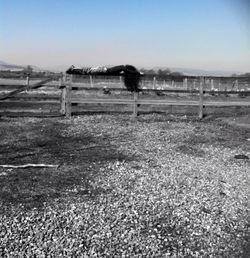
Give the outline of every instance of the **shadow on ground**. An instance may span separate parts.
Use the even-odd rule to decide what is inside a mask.
[[[68,125],[54,121],[49,119],[39,123],[31,123],[21,126],[24,130],[13,130],[13,134],[10,138],[11,128],[5,128],[9,134],[9,139],[16,138],[12,141],[6,142],[0,146],[0,154],[1,164],[6,164],[19,165],[31,163],[36,164],[48,164],[59,165],[59,168],[37,168],[15,169],[7,169],[0,168],[0,201],[7,205],[12,204],[22,204],[28,208],[37,207],[42,207],[44,202],[57,198],[67,196],[75,196],[84,195],[88,198],[92,198],[104,191],[101,189],[92,189],[90,183],[99,172],[103,166],[109,162],[120,161],[124,160],[126,161],[135,159],[135,157],[129,157],[117,151],[117,147],[110,145],[108,139],[101,137],[91,135],[91,132],[86,132],[84,136],[63,136],[62,131],[67,130]],[[27,140],[27,131],[29,135]]]

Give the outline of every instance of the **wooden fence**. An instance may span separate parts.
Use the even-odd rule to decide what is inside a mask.
[[[91,90],[99,91],[104,89],[92,87],[94,81],[91,81],[91,88],[81,87],[74,87],[72,78],[62,87],[61,102],[61,113],[69,118],[72,114],[72,105],[83,104],[106,104],[131,105],[132,109],[133,117],[136,117],[138,114],[138,105],[154,105],[177,106],[197,106],[197,112],[200,119],[202,119],[204,114],[204,107],[209,106],[217,107],[244,106],[250,106],[250,101],[244,101],[240,100],[236,101],[218,101],[204,100],[204,95],[208,94],[212,95],[217,94],[238,95],[243,93],[238,90],[221,91],[207,90],[204,89],[205,82],[206,78],[200,76],[198,89],[188,89],[185,86],[184,89],[166,89],[162,90],[154,89],[144,89],[141,91],[142,93],[151,92],[158,93],[159,95],[163,93],[168,94],[168,93],[185,94],[195,94],[198,96],[197,100],[175,100],[153,99],[140,99],[140,95],[137,91],[132,93],[133,98],[101,98],[91,97],[85,98],[78,94],[77,96],[73,93],[80,90]],[[126,91],[126,89],[110,88],[109,87],[109,91],[115,92]],[[244,94],[246,96],[250,95],[250,91],[245,89]],[[183,84],[187,84],[187,80],[185,77]]]
[[[162,106],[191,106],[197,108],[197,113],[200,119],[204,116],[204,108],[209,107],[250,107],[250,103],[249,98],[226,101],[216,101],[212,99],[206,99],[206,95],[235,95],[250,96],[250,90],[238,91],[240,90],[219,90],[207,89],[207,78],[201,77],[195,77],[196,87],[187,87],[187,79],[183,78],[183,85],[186,87],[178,88],[174,88],[156,89],[156,87],[151,87],[151,89],[143,89],[139,92],[128,93],[125,87],[122,87],[121,82],[121,78],[115,78],[120,87],[109,88],[99,87],[94,87],[93,82],[93,77],[90,81],[90,87],[84,87],[80,84],[74,83],[71,76],[68,80],[61,78],[56,78],[56,83],[54,78],[48,78],[39,82],[33,83],[28,79],[26,81],[24,85],[19,85],[18,88],[7,93],[0,94],[0,113],[7,113],[7,109],[1,109],[1,105],[27,104],[28,105],[55,105],[55,109],[58,114],[68,117],[71,117],[72,113],[72,106],[76,106],[80,104],[97,104],[126,105],[131,106],[131,112],[135,118],[138,114],[138,107],[142,108],[143,105]],[[44,87],[57,90],[57,94],[47,94],[43,95],[36,92],[32,93],[33,90],[37,89],[41,90]],[[170,99],[163,97],[170,94],[184,94],[187,98],[180,99],[176,98]],[[85,93],[88,91],[96,92],[96,96],[84,96],[84,93],[81,93],[82,89]],[[116,93],[116,95],[107,95],[97,96],[99,92]],[[150,97],[145,98],[142,94],[154,95],[154,98]],[[8,86],[0,83],[0,89]],[[188,96],[192,95],[196,98],[190,100]],[[48,108],[47,113],[51,114],[51,108]],[[127,97],[120,93],[127,93]],[[33,94],[25,94],[27,91]],[[18,108],[20,112],[25,110]],[[157,97],[157,95],[164,95],[161,97]],[[45,114],[44,109],[40,110]],[[54,79],[54,84],[50,83]],[[12,87],[15,85],[8,85]]]

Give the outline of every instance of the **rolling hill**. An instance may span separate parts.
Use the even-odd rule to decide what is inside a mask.
[[[17,65],[13,64],[10,64],[0,60],[0,70],[12,70],[10,71],[20,70],[24,69],[24,66]]]

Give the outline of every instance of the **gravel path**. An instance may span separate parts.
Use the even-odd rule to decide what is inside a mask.
[[[41,186],[41,182],[31,191],[26,189],[28,198],[35,204],[31,207],[21,198],[6,202],[2,191],[0,196],[2,203],[0,222],[0,249],[3,257],[66,257],[250,257],[249,209],[250,169],[250,141],[250,133],[248,129],[231,127],[219,121],[201,122],[191,118],[157,115],[140,116],[136,121],[125,115],[99,115],[75,117],[71,120],[39,119],[17,119],[1,121],[1,128],[5,130],[14,126],[16,131],[6,133],[0,143],[10,148],[22,143],[24,132],[20,129],[29,128],[29,148],[40,143],[37,156],[40,152],[39,160],[60,163],[61,167],[56,171],[40,169],[40,179],[48,178],[46,182],[49,186],[45,192],[45,186],[39,193],[44,194],[38,205],[31,197]],[[15,171],[5,170],[0,177],[6,186],[17,184]],[[244,154],[247,159],[234,159],[237,154]],[[65,186],[59,190],[55,187],[56,183]],[[26,170],[20,170],[19,174],[27,174]],[[67,182],[62,181],[62,177],[67,178]],[[9,161],[4,155],[2,160]],[[32,170],[29,177],[36,172]],[[41,141],[41,127],[43,132]]]

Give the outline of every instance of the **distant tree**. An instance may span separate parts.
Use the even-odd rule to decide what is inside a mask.
[[[239,75],[242,77],[250,77],[250,73],[245,73],[243,74]]]
[[[147,74],[154,75],[156,75],[156,71],[152,69],[148,69],[147,72]]]
[[[139,70],[141,71],[139,72],[142,72],[146,75],[156,74],[155,70],[151,69],[147,69],[143,68]]]
[[[171,74],[169,75],[176,76],[183,76],[184,74],[180,72],[171,72]]]
[[[157,72],[158,76],[163,77],[163,76],[167,76],[167,75],[171,74],[171,70],[169,69],[163,69],[165,70],[159,69]]]
[[[143,72],[147,77],[147,75],[150,76],[157,76],[162,77],[171,75],[172,76],[183,76],[184,74],[180,72],[170,72],[172,71],[168,68],[164,69],[159,69],[156,71],[153,69],[146,69],[142,68],[141,70],[140,68],[140,72]]]

